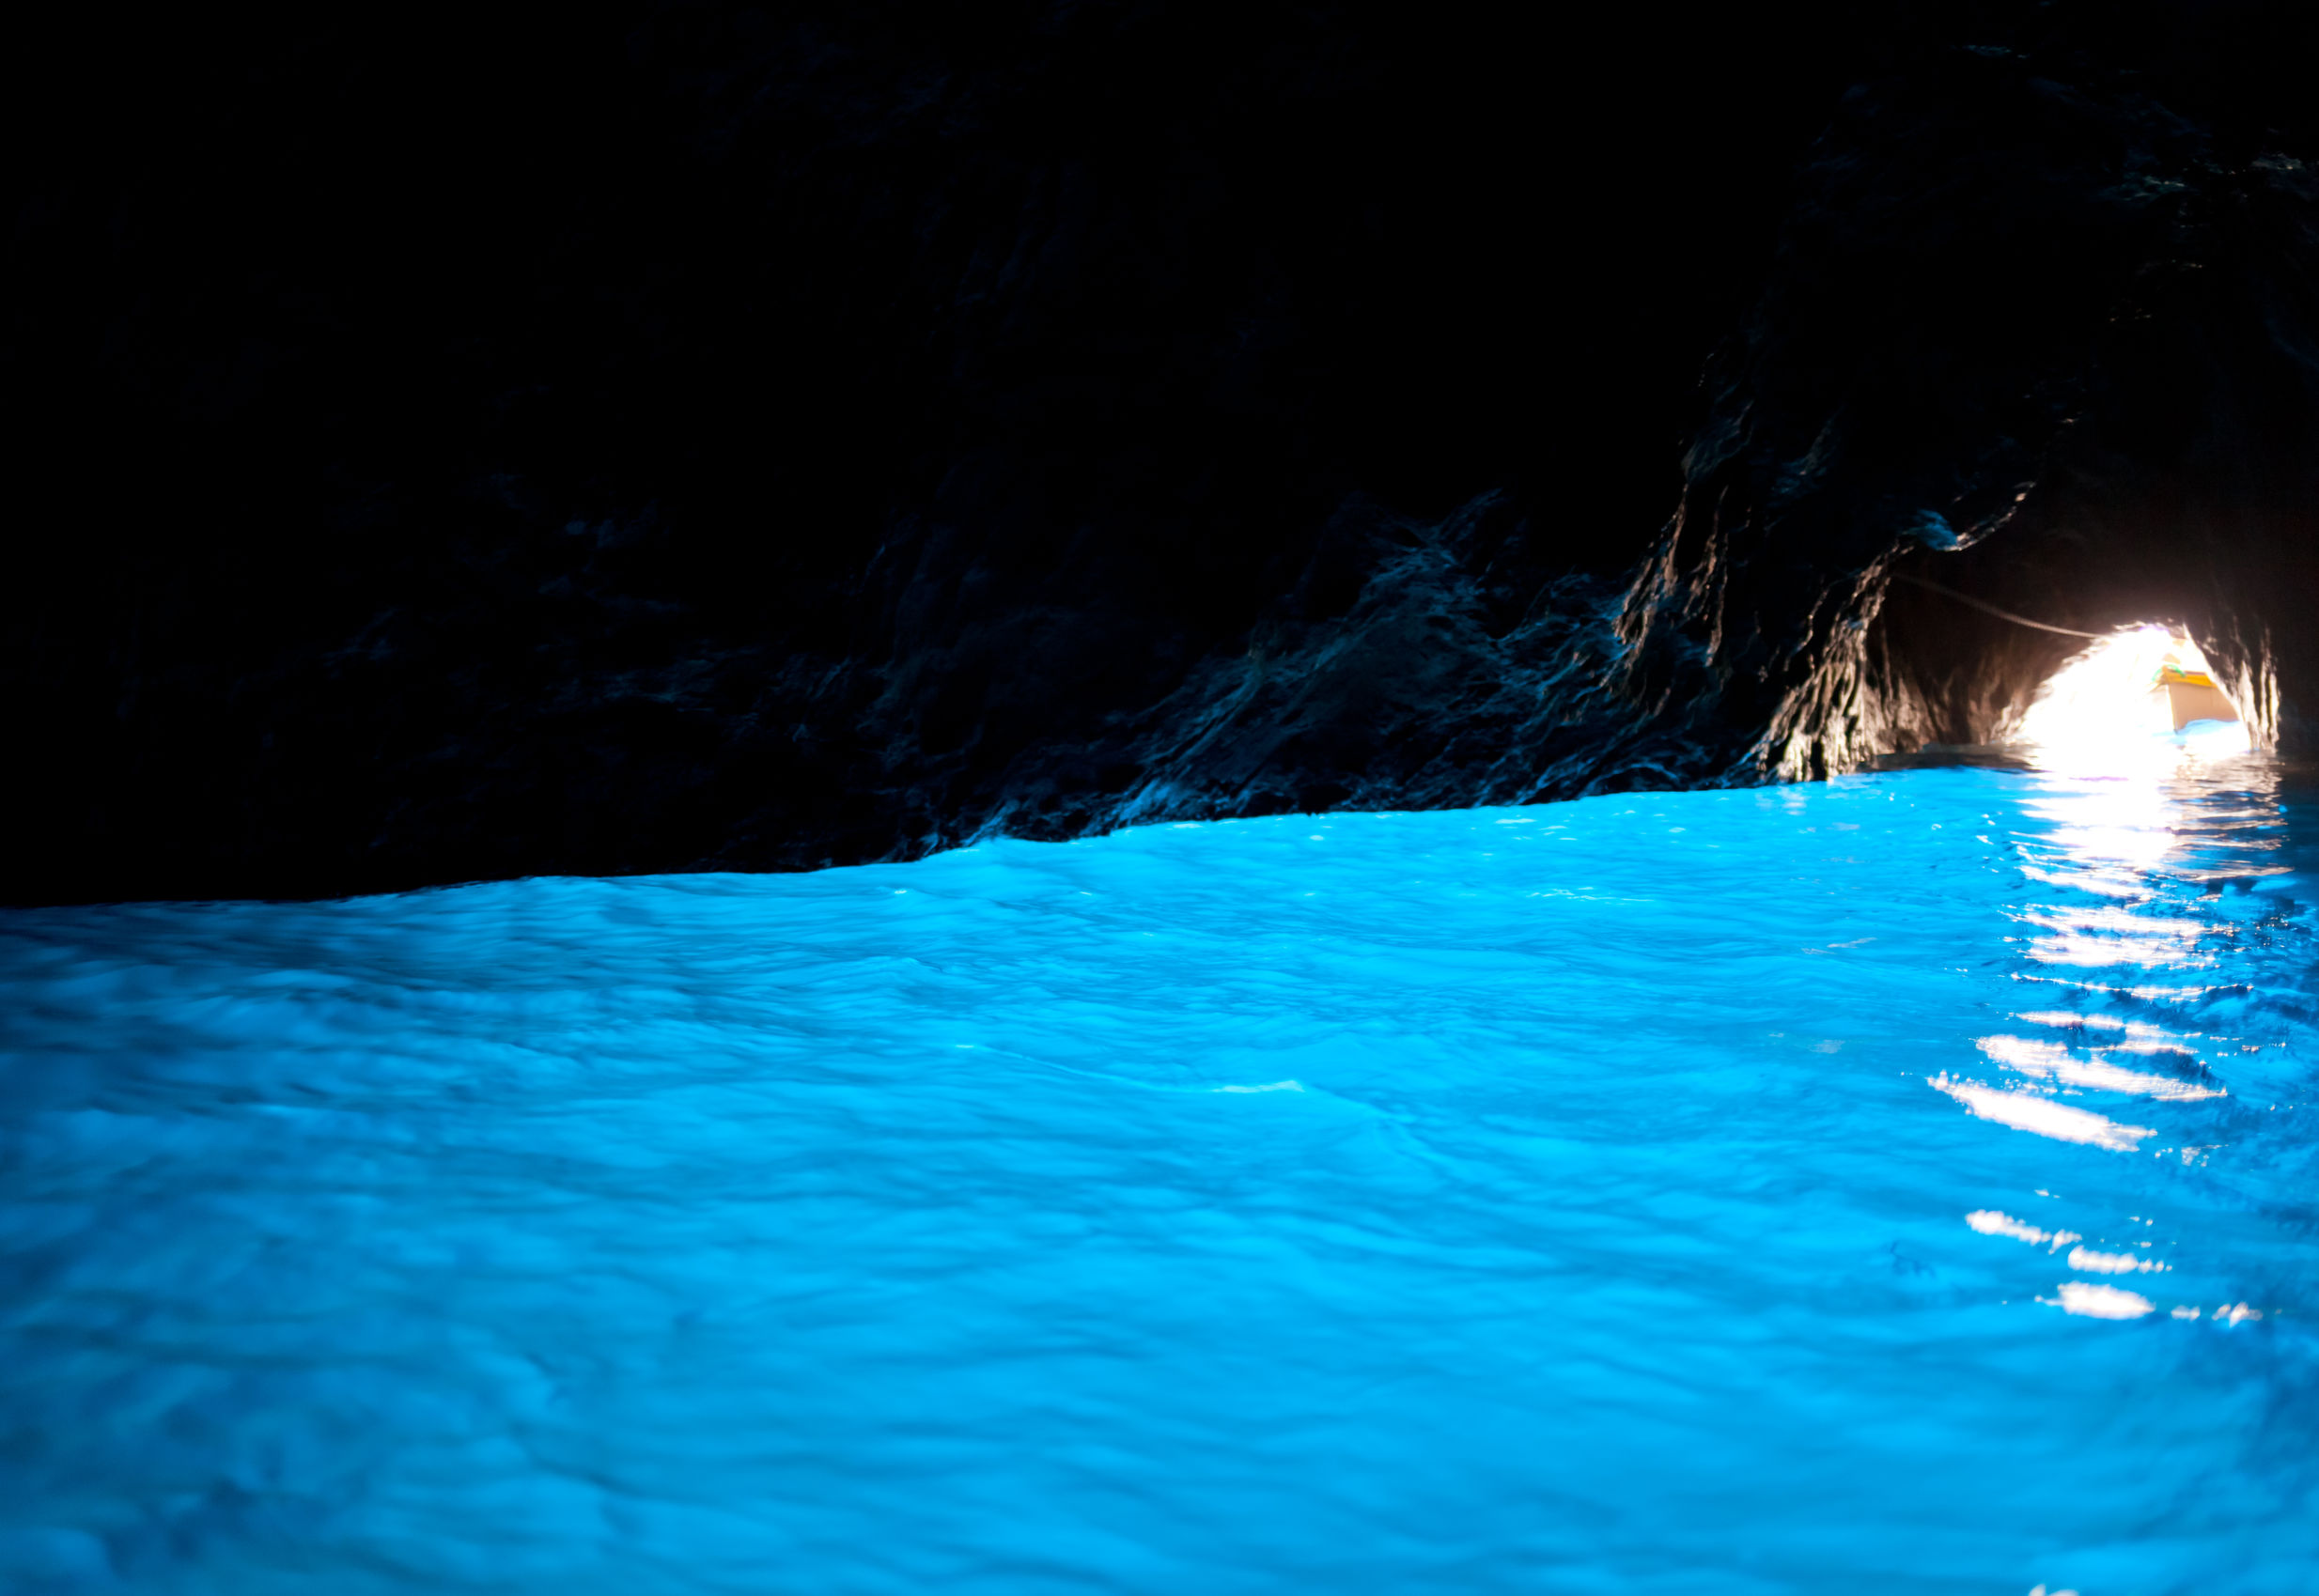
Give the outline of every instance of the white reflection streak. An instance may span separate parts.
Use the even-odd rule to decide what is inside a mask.
[[[2017,1014],[2014,1017],[2025,1023],[2039,1024],[2063,1029],[2082,1029],[2124,1033],[2125,1040],[2109,1046],[2121,1050],[2137,1051],[2161,1051],[2188,1050],[2181,1046],[2187,1039],[2157,1026],[2094,1014],[2079,1014],[2064,1011],[2042,1011]]]
[[[2035,1078],[2052,1079],[2068,1086],[2141,1095],[2168,1101],[2190,1101],[2224,1095],[2220,1091],[2153,1073],[2134,1071],[2105,1062],[2078,1061],[2062,1045],[2000,1034],[1979,1039],[1977,1046],[1994,1061]]]
[[[2066,1261],[2068,1267],[2087,1273],[2120,1274],[2141,1272],[2165,1272],[2170,1266],[2164,1263],[2124,1253],[2104,1253],[2078,1247],[2073,1248]]]
[[[2196,920],[2140,917],[2126,910],[2108,906],[2072,911],[2035,907],[2022,912],[2019,919],[2043,929],[2072,933],[2106,932],[2146,939],[2195,937],[2210,928]]]
[[[2152,1128],[2122,1124],[2098,1114],[2064,1106],[2046,1097],[2024,1092],[2006,1092],[1953,1078],[1944,1073],[1927,1083],[1959,1102],[1977,1117],[2054,1139],[2124,1151],[2137,1151],[2140,1140],[2156,1133]]]
[[[2197,1034],[2180,1035],[2155,1025],[2097,1015],[2081,1015],[2064,1011],[2017,1013],[2014,1017],[2025,1023],[2041,1024],[2066,1030],[2078,1029],[2122,1033],[2122,1039],[2101,1045],[2100,1051],[2148,1054],[2195,1054],[2189,1044],[2200,1039]],[[2174,989],[2136,988],[2130,994],[2139,997],[2175,998],[2197,995],[2202,988]]]
[[[2209,928],[2194,921],[2137,917],[2120,908],[2106,907],[2072,912],[2046,908],[2019,911],[2017,920],[2051,934],[2035,938],[2030,948],[2031,956],[2042,962],[2097,967],[2131,964],[2193,967],[2213,964],[2212,958],[2198,955],[2196,939]]]
[[[2178,1054],[2192,1051],[2180,1041],[2160,1032],[2150,1036],[2130,1036],[2104,1050],[2128,1053],[2156,1054],[2173,1053]]]
[[[2083,891],[2099,895],[2138,900],[2147,895],[2147,884],[2128,874],[2085,870],[2051,870],[2026,863],[2016,866],[2025,877],[2051,886]]]
[[[1978,1233],[2009,1237],[2035,1245],[2047,1245],[2050,1251],[2083,1238],[2078,1232],[2045,1231],[2000,1211],[1979,1210],[1966,1215],[1966,1223]]]
[[[2140,1294],[2116,1287],[2076,1281],[2061,1283],[2055,1298],[2037,1298],[2042,1303],[2061,1307],[2067,1314],[2114,1320],[2140,1318],[2155,1310],[2156,1303]]]
[[[2164,960],[2153,956],[2156,950],[2103,938],[2084,937],[2040,937],[2030,949],[2031,956],[2041,963],[2092,968],[2128,965],[2150,965],[2164,962],[2174,968],[2188,969],[2211,968],[2215,962],[2211,957],[2197,957],[2188,944],[2176,944],[2172,950],[2184,956]]]

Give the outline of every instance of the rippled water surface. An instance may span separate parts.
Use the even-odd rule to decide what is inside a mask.
[[[1022,1592],[1452,1591],[2308,1592],[2319,1589],[2319,1128],[2312,1123],[2315,815],[2251,760],[2113,780],[1948,768],[1768,791],[1597,798],[1549,808],[1161,827],[1066,846],[1000,843],[913,864],[788,876],[533,881],[336,904],[154,906],[0,915],[0,1589],[224,1592]]]

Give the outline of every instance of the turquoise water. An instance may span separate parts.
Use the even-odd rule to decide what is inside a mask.
[[[11,1592],[2009,1592],[2319,1591],[2319,1127],[2313,1127],[2315,820],[2257,760],[2116,780],[1945,768],[1766,791],[1613,798],[1528,809],[1158,827],[1070,845],[998,843],[915,863],[780,877],[538,880],[326,905],[141,906],[0,915],[0,1588]]]

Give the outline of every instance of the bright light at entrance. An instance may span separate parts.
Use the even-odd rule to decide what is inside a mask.
[[[2015,735],[2017,740],[2034,744],[2048,760],[2072,766],[2128,766],[2245,752],[2249,746],[2246,729],[2228,700],[2212,682],[2205,659],[2187,635],[2152,624],[2098,642],[2054,675],[2026,712]]]

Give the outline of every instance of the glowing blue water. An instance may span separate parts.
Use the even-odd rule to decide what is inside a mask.
[[[154,906],[0,916],[0,1588],[192,1592],[1019,1592],[1458,1591],[2301,1592],[2319,1589],[2319,1138],[2312,1123],[2314,832],[2251,761],[2206,779],[2108,782],[1948,769],[1763,792],[1603,798],[1550,808],[1159,828],[1066,846],[1003,843],[913,864],[797,876],[535,881],[323,906]]]

